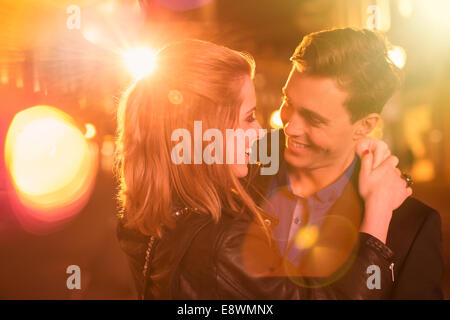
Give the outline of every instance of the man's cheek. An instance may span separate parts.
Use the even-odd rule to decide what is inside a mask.
[[[350,147],[351,149],[352,145],[351,138],[349,141],[348,136],[344,135],[337,134],[331,138],[329,138],[325,144],[324,142],[324,152],[325,152],[330,155],[336,155],[338,156],[346,152]]]
[[[327,133],[321,130],[315,130],[311,132],[310,139],[309,139],[312,146],[316,151],[319,151],[327,153],[331,152],[333,145],[332,141]]]

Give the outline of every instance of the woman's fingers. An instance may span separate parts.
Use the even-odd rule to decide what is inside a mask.
[[[390,150],[388,146],[384,141],[372,138],[364,137],[357,141],[355,151],[361,159],[364,155],[364,151],[369,150],[373,155],[373,159],[372,168],[378,167],[384,160],[388,158],[391,154]]]
[[[391,155],[378,166],[374,171],[377,171],[381,173],[379,174],[383,174],[385,173],[389,170],[396,169],[397,165],[398,165],[399,161],[398,157]]]
[[[360,158],[362,158],[363,157],[366,150],[373,151],[374,148],[373,143],[374,139],[372,138],[364,137],[360,139],[359,139],[355,147],[355,151]]]
[[[382,143],[378,144],[373,144],[377,146],[373,151],[374,155],[373,162],[373,168],[377,168],[382,162],[388,158],[391,154],[390,150],[386,143],[383,142],[383,141],[379,141]]]
[[[362,154],[361,159],[361,165],[360,174],[361,174],[366,177],[369,176],[372,170],[372,168],[373,156],[371,152],[367,150],[367,151]]]

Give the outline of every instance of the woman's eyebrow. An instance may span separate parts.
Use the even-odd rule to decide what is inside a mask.
[[[256,112],[256,106],[255,106],[252,108],[248,111],[247,111],[246,115],[247,115],[254,112],[255,110]]]

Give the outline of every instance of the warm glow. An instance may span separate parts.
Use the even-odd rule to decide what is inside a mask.
[[[440,34],[442,34],[446,37],[443,39],[448,39],[448,33],[450,30],[450,19],[448,19],[448,15],[450,11],[450,1],[446,0],[434,0],[432,1],[417,1],[417,7],[418,5],[417,11],[423,19],[423,23],[425,23],[427,27],[432,25],[434,33],[429,34],[437,39],[440,39]]]
[[[152,72],[155,67],[156,63],[156,53],[152,50],[146,47],[141,47],[137,48],[131,49],[123,53],[124,62],[128,70],[135,79],[137,80],[146,76]]]
[[[85,125],[85,130],[86,128],[85,137],[87,139],[92,139],[96,134],[96,129],[94,125],[92,124],[88,123],[86,124]]]
[[[15,192],[20,203],[26,210],[27,218],[50,222],[60,221],[76,214],[80,209],[81,202],[86,202],[87,192],[91,187],[96,173],[96,152],[88,142],[69,116],[56,108],[45,106],[37,106],[22,111],[15,116],[8,131],[5,147],[5,156],[6,164]]]
[[[398,5],[399,13],[404,17],[409,17],[412,15],[413,9],[412,3],[411,0],[400,0],[398,1]]]
[[[105,1],[101,3],[98,8],[99,8],[99,11],[104,14],[112,14],[116,9],[117,4],[113,1]]]
[[[101,34],[101,32],[99,28],[97,27],[92,26],[84,28],[83,27],[82,33],[83,37],[90,42],[95,44],[95,43],[99,42]]]
[[[398,46],[394,46],[393,48],[388,51],[388,56],[389,58],[397,67],[402,69],[405,65],[407,56],[405,51],[402,47]]]
[[[436,174],[435,169],[435,165],[431,159],[425,159],[419,159],[415,161],[411,170],[411,174],[415,182],[425,182],[432,181],[435,177]]]
[[[111,172],[114,162],[114,156],[115,146],[114,137],[110,135],[106,135],[103,137],[103,141],[101,149],[101,169],[107,172]]]
[[[404,115],[405,126],[404,127],[404,135],[406,144],[414,156],[414,162],[410,172],[413,179],[417,182],[425,182],[433,180],[436,174],[435,165],[432,160],[429,153],[430,144],[422,137],[429,135],[431,137],[439,139],[439,133],[431,135],[433,124],[431,106],[427,104],[422,104],[407,109]]]
[[[295,237],[295,244],[298,249],[305,249],[310,248],[317,242],[319,234],[318,228],[315,226],[305,226],[299,231]]]
[[[168,96],[169,102],[175,105],[177,105],[182,104],[183,100],[183,96],[181,92],[177,90],[170,90]]]
[[[0,67],[0,80],[1,84],[7,84],[8,82],[8,71],[6,67],[2,67],[1,69]]]
[[[283,124],[281,120],[280,114],[280,110],[277,110],[273,112],[270,117],[270,125],[272,128],[277,129],[283,128]]]

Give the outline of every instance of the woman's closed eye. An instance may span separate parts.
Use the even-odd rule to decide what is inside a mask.
[[[256,110],[253,110],[249,116],[247,117],[246,121],[250,123],[254,122],[255,120],[256,122]]]

